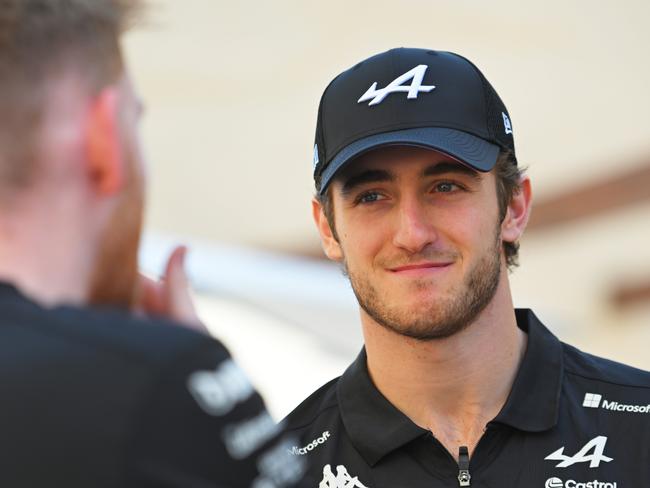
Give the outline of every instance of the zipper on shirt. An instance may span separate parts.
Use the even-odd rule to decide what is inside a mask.
[[[459,460],[458,462],[459,472],[458,476],[459,486],[464,487],[470,486],[471,476],[469,470],[469,454],[467,446],[459,446]]]

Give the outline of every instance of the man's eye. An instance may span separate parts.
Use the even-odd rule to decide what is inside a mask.
[[[448,193],[453,191],[459,189],[459,185],[456,184],[451,182],[442,182],[438,184],[437,184],[435,188],[437,192],[444,193]]]
[[[377,192],[366,192],[358,197],[357,199],[357,203],[370,203],[375,202],[381,199],[381,195]]]

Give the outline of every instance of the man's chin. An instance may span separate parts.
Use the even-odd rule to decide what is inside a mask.
[[[403,317],[398,321],[381,323],[382,326],[401,336],[424,342],[446,339],[456,334],[465,328],[467,324],[458,324],[454,322],[447,321],[444,317],[440,317],[430,314],[420,315],[410,314],[409,316]]]

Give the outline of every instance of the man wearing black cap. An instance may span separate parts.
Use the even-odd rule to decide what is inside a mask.
[[[480,486],[485,487],[607,488],[650,486],[650,374],[580,352],[555,338],[529,310],[513,309],[507,270],[517,265],[518,241],[527,223],[531,202],[531,181],[518,169],[509,112],[487,80],[471,62],[453,53],[414,49],[396,49],[369,58],[334,78],[321,97],[314,152],[314,174],[317,192],[312,211],[328,258],[342,263],[359,303],[365,348],[342,376],[321,387],[288,416],[289,426],[302,440],[291,452],[310,461],[311,469],[304,486],[339,488]]]

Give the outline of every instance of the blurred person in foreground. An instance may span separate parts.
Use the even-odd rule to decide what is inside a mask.
[[[531,205],[531,183],[516,162],[511,120],[506,107],[480,71],[465,58],[448,52],[404,48],[391,50],[362,61],[333,80],[322,95],[318,115],[313,167],[317,193],[313,201],[313,214],[326,255],[342,264],[358,300],[365,347],[344,374],[316,391],[288,416],[288,427],[302,439],[291,451],[311,463],[304,486],[337,487],[488,487],[605,488],[650,486],[650,373],[586,354],[559,341],[530,310],[514,309],[507,272],[517,264],[518,241],[528,221]]]
[[[0,487],[245,487],[269,488],[289,485],[299,477],[302,464],[287,460],[287,441],[267,412],[263,402],[221,344],[198,329],[202,327],[192,305],[183,268],[184,248],[173,251],[162,282],[146,281],[137,274],[137,254],[142,221],[145,180],[137,129],[142,109],[122,57],[120,36],[142,8],[137,2],[114,0],[0,0]]]

